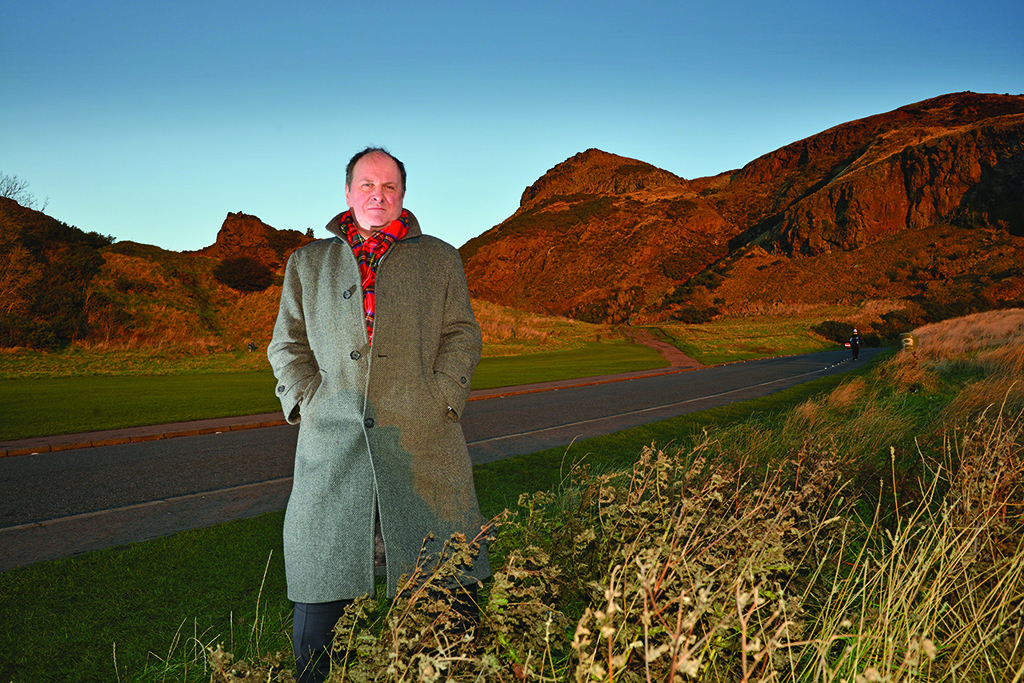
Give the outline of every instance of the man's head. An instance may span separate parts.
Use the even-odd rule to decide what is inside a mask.
[[[401,213],[405,190],[406,173],[403,163],[382,148],[368,148],[353,156],[346,168],[346,182],[345,191],[347,204],[351,209],[357,225],[363,232],[369,233],[386,226],[399,217]]]

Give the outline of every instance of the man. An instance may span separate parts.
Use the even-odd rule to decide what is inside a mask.
[[[267,353],[278,382],[276,390],[289,423],[299,423],[293,486],[285,517],[284,546],[289,599],[296,603],[293,638],[301,681],[322,681],[328,673],[331,630],[351,599],[373,592],[375,572],[386,576],[388,596],[395,594],[399,577],[425,561],[436,560],[443,544],[458,532],[473,540],[483,528],[465,441],[459,421],[482,348],[481,333],[472,311],[461,259],[454,247],[422,233],[415,217],[402,207],[407,182],[404,165],[383,149],[369,148],[355,155],[346,168],[345,195],[348,208],[326,226],[336,237],[311,243],[293,253],[287,264],[278,318]],[[473,565],[466,567],[460,583],[469,586],[490,575],[484,546]]]
[[[849,345],[851,349],[852,356],[852,360],[855,361],[858,359],[859,354],[860,340],[858,332],[855,327],[849,341]]]

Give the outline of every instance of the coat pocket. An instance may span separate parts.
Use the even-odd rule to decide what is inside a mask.
[[[437,408],[431,411],[432,415],[442,419],[445,422],[458,422],[458,414],[454,411],[443,390],[442,382],[444,381],[444,375],[433,371],[426,379],[426,383],[433,400],[433,405]]]
[[[303,398],[300,404],[300,415],[311,419],[315,414],[315,407],[316,399],[321,393],[321,389],[325,380],[325,372],[321,369],[318,374],[312,377],[308,387],[304,390]]]
[[[446,423],[454,423],[459,422],[460,416],[459,412],[455,406],[459,404],[449,396],[449,392],[446,388],[458,395],[458,388],[456,383],[449,376],[442,372],[434,371],[428,383],[435,398],[438,404],[442,415]]]

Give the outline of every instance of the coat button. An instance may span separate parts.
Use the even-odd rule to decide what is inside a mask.
[[[364,420],[364,424],[366,428],[370,428],[374,427],[375,422],[373,418],[367,418]]]
[[[353,360],[359,360],[361,356],[360,352],[356,350],[355,350],[350,353],[350,358]]]
[[[345,300],[350,299],[353,293],[349,290],[345,290],[342,295]]]
[[[283,394],[287,388],[283,385],[279,385],[277,388],[277,393],[279,394]]]
[[[461,384],[466,384],[468,380],[467,379],[467,378],[463,376],[460,379]]]

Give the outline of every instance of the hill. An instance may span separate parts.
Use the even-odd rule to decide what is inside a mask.
[[[226,259],[244,257],[263,268],[279,273],[290,252],[313,239],[294,230],[276,230],[253,216],[228,213],[214,244],[198,252],[179,253],[129,241],[113,243],[112,237],[86,233],[8,199],[0,198],[0,284],[4,293],[0,319],[0,347],[58,348],[79,341],[95,347],[126,348],[159,348],[181,352],[242,349],[251,339],[266,347],[280,295],[280,275],[269,278],[270,285],[257,292],[238,291],[218,280],[215,269]]]
[[[268,225],[257,217],[240,212],[234,213],[229,212],[221,226],[214,244],[195,253],[217,259],[245,256],[260,261],[275,271],[283,273],[283,269],[291,252],[313,240],[311,233],[304,234],[295,230],[279,230]]]
[[[0,346],[24,345],[46,348],[59,345],[67,340],[88,334],[88,323],[84,311],[91,283],[104,264],[99,250],[112,242],[114,238],[93,232],[88,233],[52,218],[41,212],[25,207],[6,197],[0,198]]]
[[[875,297],[890,300],[891,314],[920,320],[1019,303],[1024,295],[1024,145],[1024,96],[955,93],[841,125],[769,153],[738,170],[690,181],[640,161],[591,148],[557,165],[523,192],[518,210],[505,221],[465,244],[461,250],[473,296],[501,304],[595,321],[704,320],[720,312],[736,313],[786,302],[860,304]]]
[[[1024,304],[1024,96],[955,93],[835,127],[762,156],[737,170],[691,181],[644,162],[591,148],[558,164],[524,190],[516,213],[460,248],[473,298],[522,311],[569,317],[592,323],[703,322],[721,314],[738,315],[790,308],[803,311],[827,304],[860,308],[859,324],[883,334],[966,313]],[[80,230],[5,198],[0,201],[0,347],[56,348],[76,341],[100,348],[159,348],[187,352],[244,348],[250,339],[263,349],[269,338],[280,293],[280,274],[290,252],[313,240],[309,234],[275,228],[244,212],[228,213],[212,245],[196,252],[177,253]],[[243,273],[229,281],[217,267],[240,260]],[[487,334],[500,338],[502,321]]]

